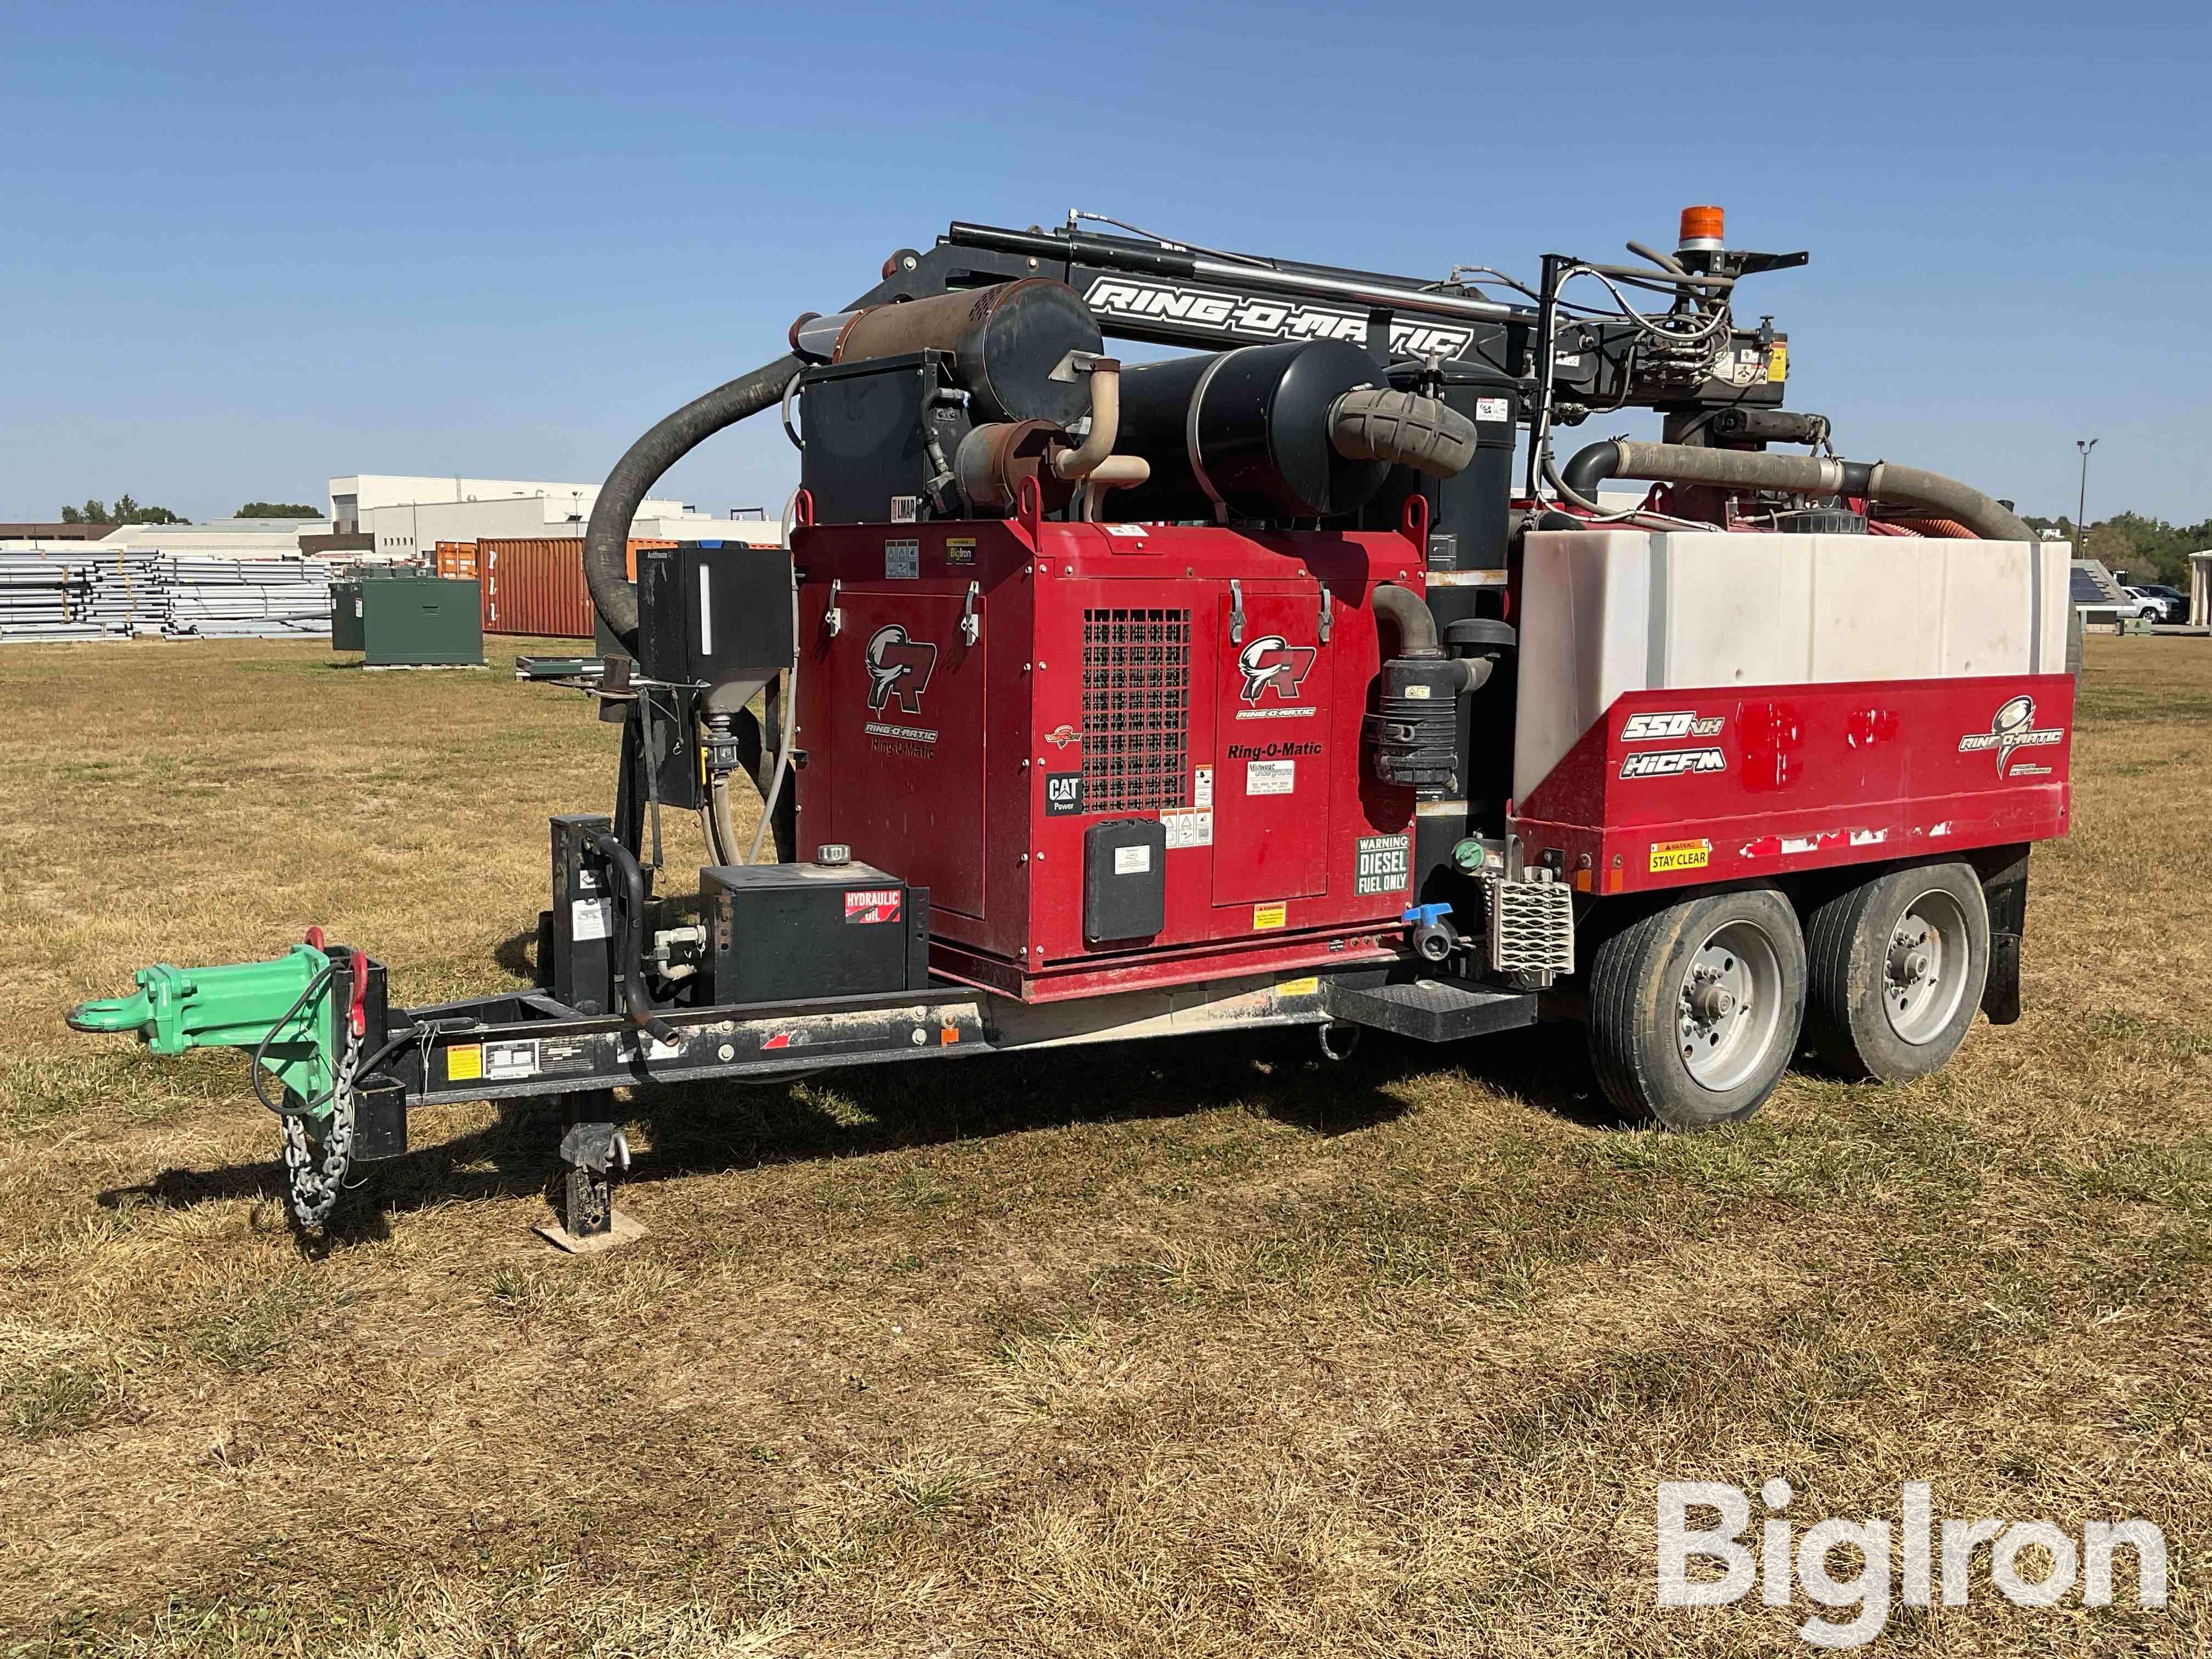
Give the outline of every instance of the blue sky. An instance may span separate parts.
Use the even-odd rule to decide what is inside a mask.
[[[1543,251],[1610,257],[1626,236],[1668,245],[1680,204],[1722,203],[1737,246],[1814,251],[1809,269],[1764,277],[1739,308],[1771,312],[1792,337],[1793,405],[1831,415],[1842,453],[1953,471],[2036,513],[2073,510],[2077,435],[2100,437],[2090,479],[2091,517],[2125,506],[2188,521],[2212,515],[2211,178],[2204,95],[2212,25],[2201,4],[1620,7],[1051,5],[0,5],[9,61],[0,252],[0,517],[52,517],[64,502],[126,491],[205,519],[253,497],[320,501],[330,474],[361,471],[597,479],[642,428],[698,392],[778,354],[792,316],[849,301],[897,246],[925,246],[951,218],[1049,225],[1076,204],[1212,245],[1428,276],[1457,260],[1531,272]],[[771,416],[695,452],[663,489],[707,508],[781,502],[795,459]],[[1657,434],[1654,417],[1624,413],[1577,435]]]

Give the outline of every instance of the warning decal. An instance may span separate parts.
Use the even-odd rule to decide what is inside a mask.
[[[1261,931],[1283,928],[1286,922],[1286,902],[1282,901],[1255,904],[1252,925],[1255,931]]]
[[[897,921],[901,914],[902,890],[897,889],[882,890],[848,890],[844,894],[844,919],[848,924],[870,924]]]
[[[1364,896],[1404,891],[1410,887],[1410,836],[1401,833],[1358,838],[1356,842],[1355,896]]]
[[[1709,840],[1697,839],[1654,843],[1650,849],[1649,868],[1651,873],[1707,867],[1710,864],[1711,845]]]

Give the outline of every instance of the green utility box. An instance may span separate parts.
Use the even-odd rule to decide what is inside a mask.
[[[335,651],[358,652],[364,649],[361,582],[357,580],[331,582],[331,645]]]
[[[333,584],[332,648],[362,651],[365,667],[479,665],[483,662],[480,592],[477,581],[410,573],[373,574],[364,571],[359,580]]]

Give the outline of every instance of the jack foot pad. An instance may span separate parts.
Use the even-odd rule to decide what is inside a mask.
[[[641,1224],[618,1209],[610,1212],[610,1224],[605,1230],[580,1237],[559,1223],[550,1221],[536,1224],[532,1231],[560,1250],[574,1255],[593,1255],[608,1251],[645,1237],[647,1231]]]

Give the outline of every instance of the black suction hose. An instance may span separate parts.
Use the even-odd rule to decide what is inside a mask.
[[[594,605],[610,629],[634,657],[637,652],[638,601],[627,572],[626,548],[631,523],[651,489],[675,463],[708,437],[779,402],[785,386],[804,365],[798,356],[789,354],[701,396],[663,419],[635,441],[609,474],[595,501],[584,542],[584,569]]]

